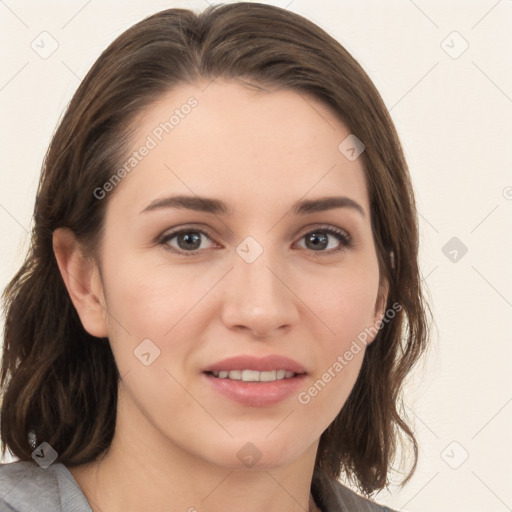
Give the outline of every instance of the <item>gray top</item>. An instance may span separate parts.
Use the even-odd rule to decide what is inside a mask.
[[[55,463],[44,469],[35,462],[27,461],[18,461],[7,464],[0,464],[0,512],[65,512],[92,512],[90,505],[74,478],[67,468],[62,463]]]
[[[55,463],[44,469],[35,462],[29,461],[19,461],[6,464],[0,464],[0,512],[66,512],[92,512],[90,505],[71,473],[62,463]],[[321,496],[313,489],[313,497],[323,512],[395,512],[391,509],[379,505],[359,496],[336,481],[329,481]]]

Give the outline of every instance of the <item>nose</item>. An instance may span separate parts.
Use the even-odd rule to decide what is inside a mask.
[[[246,331],[255,338],[261,339],[274,337],[289,330],[299,320],[298,299],[294,292],[289,277],[290,273],[282,270],[282,266],[265,251],[254,261],[250,264],[235,254],[233,268],[226,277],[224,300],[222,310],[222,318],[224,325],[231,330]]]

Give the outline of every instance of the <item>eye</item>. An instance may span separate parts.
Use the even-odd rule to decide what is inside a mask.
[[[312,250],[314,252],[332,254],[345,249],[352,245],[352,238],[346,231],[331,227],[320,227],[305,234],[301,239],[305,239],[305,247]],[[330,238],[336,240],[334,243],[331,243]],[[337,240],[338,245],[337,247],[336,244]]]
[[[188,256],[196,255],[200,251],[206,249],[211,248],[215,245],[210,234],[202,229],[192,228],[184,228],[163,235],[157,242],[166,249],[176,253]],[[346,231],[328,226],[330,227],[321,227],[310,231],[303,235],[300,240],[305,239],[305,244],[303,247],[319,254],[333,254],[352,246],[352,238]],[[203,243],[205,239],[209,241],[206,245]]]
[[[177,253],[187,255],[194,255],[198,250],[210,248],[203,245],[203,238],[206,238],[211,241],[210,235],[204,231],[199,229],[186,228],[166,234],[159,240],[159,244],[165,246],[165,248]],[[175,244],[171,243],[176,238]]]

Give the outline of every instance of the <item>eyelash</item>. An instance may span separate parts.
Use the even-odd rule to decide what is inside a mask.
[[[352,238],[346,231],[337,229],[329,226],[330,227],[320,227],[307,232],[299,239],[301,240],[305,237],[314,233],[324,233],[329,234],[337,238],[340,243],[339,247],[333,250],[325,251],[310,251],[316,256],[331,255],[350,247],[353,245]],[[168,242],[181,234],[188,233],[198,233],[207,237],[213,241],[213,237],[205,230],[191,227],[192,228],[185,228],[168,233],[162,236],[158,240],[158,244],[163,246],[164,249],[176,254],[187,256],[194,256],[203,250],[200,249],[189,251],[182,251],[168,245]]]

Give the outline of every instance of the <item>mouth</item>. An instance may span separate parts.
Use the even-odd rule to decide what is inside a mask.
[[[207,385],[215,394],[243,406],[256,407],[263,407],[275,405],[289,398],[298,392],[299,388],[303,385],[308,373],[299,363],[287,357],[276,355],[271,355],[261,358],[245,355],[232,357],[213,364],[201,370]]]

